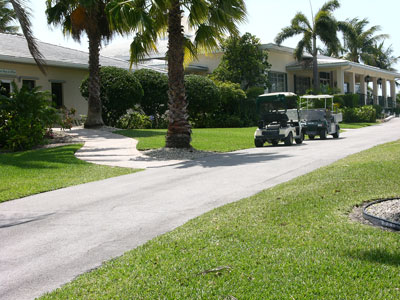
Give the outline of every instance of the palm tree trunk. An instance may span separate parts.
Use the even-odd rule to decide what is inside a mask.
[[[168,79],[169,89],[168,93],[169,99],[168,105],[169,109],[169,122],[166,140],[166,147],[177,148],[190,148],[191,134],[191,128],[188,121],[187,106],[184,83],[184,69],[183,65],[184,55],[184,45],[183,29],[181,23],[182,13],[180,0],[172,0],[171,7],[168,13],[168,33],[169,37],[168,60]]]
[[[88,103],[88,113],[87,118],[84,125],[85,128],[94,128],[103,126],[104,124],[102,117],[102,105],[100,97],[100,69],[99,58],[100,54],[101,38],[100,34],[96,33],[88,33],[89,45],[89,79],[88,90],[89,94]]]
[[[314,34],[313,39],[313,54],[312,52],[313,60],[313,80],[314,78],[313,87],[314,93],[318,93],[320,88],[320,84],[318,68],[318,62],[317,57],[318,53],[317,48],[316,42],[317,44],[316,37]]]

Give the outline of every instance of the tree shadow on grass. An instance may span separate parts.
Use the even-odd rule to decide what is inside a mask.
[[[346,255],[351,257],[351,258],[369,262],[373,263],[377,263],[392,266],[400,266],[400,252],[398,251],[389,252],[389,251],[385,249],[381,249],[377,248],[379,249],[373,249],[363,250],[361,249],[347,252]]]
[[[113,132],[113,133],[122,135],[127,137],[134,138],[148,137],[161,136],[165,136],[167,131],[166,129],[159,130],[139,129],[132,129],[128,130],[120,130]]]
[[[11,166],[16,167],[22,169],[56,169],[61,168],[65,165],[70,166],[74,164],[83,164],[84,162],[76,158],[74,154],[83,144],[73,144],[75,145],[70,145],[51,148],[45,149],[33,150],[13,153],[1,154],[0,157],[0,166]]]

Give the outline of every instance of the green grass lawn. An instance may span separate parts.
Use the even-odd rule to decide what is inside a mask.
[[[43,192],[88,182],[131,173],[137,171],[132,169],[96,165],[85,162],[76,158],[73,154],[83,145],[79,144],[71,145],[47,149],[34,150],[21,152],[0,154],[0,202],[1,202]]]
[[[226,152],[250,148],[254,147],[254,133],[256,129],[255,127],[250,127],[248,128],[221,128],[199,129],[193,129],[191,145],[197,150],[221,152]],[[137,146],[137,150],[144,150],[165,147],[165,141],[166,129],[136,129],[134,130],[121,130],[116,132],[116,133],[137,139],[139,142]]]
[[[389,232],[349,220],[348,214],[354,206],[373,198],[400,196],[400,141],[380,146],[349,157],[329,166],[262,192],[252,197],[221,207],[192,220],[175,230],[156,238],[116,259],[109,261],[98,269],[84,275],[41,299],[249,299],[396,299],[400,299],[400,266],[399,233]]]
[[[356,129],[361,128],[378,124],[379,123],[366,123],[368,122],[360,123],[343,123],[343,122],[339,124],[341,129]]]
[[[221,152],[226,152],[256,147],[254,145],[254,133],[257,127],[249,127],[247,128],[221,128],[193,129],[191,145],[197,150]],[[131,130],[121,130],[114,132],[129,137],[137,139],[139,141],[137,147],[138,150],[144,150],[165,147],[165,141],[166,129],[135,129]],[[360,128],[377,124],[375,123],[340,123],[341,129]]]

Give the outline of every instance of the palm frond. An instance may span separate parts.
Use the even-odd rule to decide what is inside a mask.
[[[297,28],[294,28],[290,26],[287,27],[283,28],[280,33],[276,36],[275,41],[276,44],[281,45],[282,42],[288,38],[290,38],[298,34],[302,33],[304,33]]]
[[[158,51],[156,45],[157,41],[152,34],[147,32],[142,32],[144,33],[137,33],[132,42],[130,46],[130,66],[131,68],[133,64],[137,64],[145,58],[150,55],[151,52],[156,52]]]
[[[299,11],[291,21],[291,25],[293,28],[297,28],[302,31],[306,31],[307,30],[311,31],[313,30],[313,26],[312,26],[307,18],[303,13],[300,12]]]
[[[338,0],[333,0],[326,2],[320,9],[317,14],[317,16],[319,12],[324,11],[331,12],[336,9],[340,7],[340,4]]]
[[[29,12],[21,5],[21,1],[15,0],[9,0],[13,7],[13,9],[19,22],[24,36],[27,42],[29,50],[31,54],[37,65],[43,74],[46,74],[44,58],[39,49],[36,40],[33,35],[31,27],[31,23],[29,19]]]

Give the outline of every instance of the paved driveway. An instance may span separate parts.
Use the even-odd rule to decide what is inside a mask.
[[[54,289],[71,280],[78,275],[98,266],[104,261],[117,256],[161,234],[171,230],[193,218],[216,207],[254,194],[260,191],[331,163],[350,154],[358,152],[379,144],[400,139],[400,119],[395,119],[382,125],[347,131],[337,140],[332,139],[307,141],[303,145],[256,148],[224,154],[212,155],[192,162],[179,162],[171,166],[149,168],[145,171],[32,196],[0,204],[0,299],[32,299]]]

